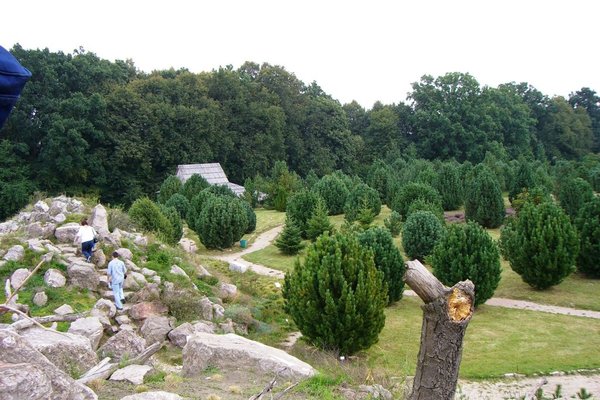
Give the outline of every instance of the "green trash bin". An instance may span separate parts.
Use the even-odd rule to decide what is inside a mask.
[[[240,239],[240,247],[245,249],[247,246],[247,241],[246,239],[242,239],[241,241]]]

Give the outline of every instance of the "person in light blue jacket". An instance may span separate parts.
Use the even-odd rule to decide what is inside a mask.
[[[125,277],[127,270],[125,264],[119,258],[119,253],[115,251],[112,254],[113,259],[109,262],[107,271],[108,277],[108,284],[112,289],[115,301],[116,308],[119,310],[123,310],[123,303],[125,300],[123,290],[123,285]]]

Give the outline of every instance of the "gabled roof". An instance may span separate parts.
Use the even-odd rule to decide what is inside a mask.
[[[178,165],[176,175],[183,183],[194,174],[197,174],[203,177],[210,185],[224,185],[230,188],[237,196],[241,196],[246,191],[244,187],[228,181],[228,179],[220,164],[221,163],[207,163],[203,164],[192,164]]]

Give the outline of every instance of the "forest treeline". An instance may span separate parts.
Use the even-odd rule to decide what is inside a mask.
[[[508,83],[493,87],[482,86],[468,73],[450,73],[437,77],[426,75],[413,84],[406,103],[389,104],[375,103],[369,110],[354,102],[342,105],[319,87],[317,83],[306,84],[281,66],[248,62],[237,69],[227,66],[208,72],[192,73],[184,69],[140,73],[131,60],[110,62],[82,49],[69,54],[45,50],[28,50],[17,45],[10,51],[32,74],[17,105],[0,133],[0,217],[4,218],[24,204],[35,190],[49,193],[94,194],[106,203],[127,205],[143,195],[154,196],[166,176],[174,173],[178,164],[220,162],[231,181],[242,184],[248,178],[270,175],[276,161],[284,161],[290,170],[303,177],[312,174],[320,176],[339,170],[349,175],[367,176],[374,161],[381,160],[390,165],[399,159],[450,160],[475,164],[491,159],[506,163],[521,158],[552,166],[562,159],[597,165],[600,146],[600,97],[590,88],[575,90],[568,98],[547,96],[527,83]]]

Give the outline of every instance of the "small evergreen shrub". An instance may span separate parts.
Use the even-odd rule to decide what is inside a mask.
[[[571,179],[567,179],[561,186],[559,192],[559,199],[561,207],[562,207],[572,220],[574,220],[585,203],[591,201],[594,197],[593,189],[589,183],[581,178],[573,178]]]
[[[501,275],[501,268],[498,248],[487,232],[477,223],[470,221],[465,224],[450,224],[443,238],[437,243],[428,261],[433,268],[433,273],[441,282],[448,286],[452,286],[461,281],[469,279],[475,284],[475,306],[482,304],[487,300],[492,297],[499,283]]]
[[[225,185],[210,185],[207,189],[202,189],[217,196],[226,196],[234,198],[237,198],[236,194],[227,186]]]
[[[441,207],[441,198],[438,192],[432,187],[426,184],[420,183],[408,183],[399,189],[399,190],[391,204],[391,209],[399,213],[403,220],[407,218],[410,205],[416,200],[420,199],[431,203]]]
[[[210,186],[208,182],[204,178],[198,174],[193,174],[190,178],[185,181],[181,190],[181,194],[182,194],[190,201],[199,193]]]
[[[325,175],[315,185],[312,190],[314,190],[318,195],[324,199],[329,215],[335,215],[342,214],[344,210],[344,206],[349,193],[348,189],[341,179],[334,175]]]
[[[411,203],[408,209],[407,214],[407,218],[413,213],[417,211],[428,211],[435,215],[439,219],[442,224],[445,222],[444,215],[444,211],[439,203],[434,203],[427,201],[423,199],[417,199]]]
[[[360,210],[366,203],[371,210],[374,216],[378,216],[381,211],[381,201],[378,192],[374,189],[363,183],[358,183],[350,190],[344,209],[345,215],[345,219],[352,222],[358,219],[358,215]]]
[[[306,239],[307,237],[308,221],[314,213],[319,199],[319,196],[314,192],[306,190],[301,190],[291,195],[287,203],[286,215],[293,219],[300,229],[302,237]]]
[[[537,289],[545,289],[558,284],[574,271],[579,249],[578,236],[568,217],[560,207],[549,201],[538,205],[526,203],[516,218],[512,219],[502,230],[500,244],[503,255],[509,262],[513,270],[520,275],[524,282]]]
[[[375,160],[369,168],[368,174],[366,179],[366,183],[371,187],[378,191],[380,198],[382,202],[387,198],[388,182],[391,175],[391,171],[389,166],[381,160]]]
[[[527,203],[531,203],[535,205],[538,205],[544,202],[552,201],[550,195],[546,192],[544,188],[540,187],[534,187],[530,189],[525,189],[515,197],[512,201],[512,205],[514,209],[517,214],[523,207]]]
[[[434,247],[443,235],[443,226],[437,217],[429,211],[417,211],[409,216],[402,228],[402,244],[406,254],[409,259],[417,259],[422,260],[431,253]]]
[[[375,267],[383,273],[384,279],[388,287],[388,304],[391,304],[401,299],[404,287],[403,277],[405,272],[405,266],[404,261],[398,249],[394,243],[392,236],[388,230],[382,227],[375,227],[358,234],[359,243],[365,247],[373,251]]]
[[[108,227],[109,231],[113,232],[116,228],[126,231],[130,231],[134,228],[134,224],[130,217],[128,213],[123,210],[119,207],[113,207],[108,209],[107,217],[108,223]]]
[[[500,185],[497,179],[485,165],[480,164],[473,169],[472,174],[467,186],[465,200],[465,218],[476,222],[486,228],[497,228],[502,224],[505,214],[505,208]]]
[[[162,205],[160,207],[162,213],[166,218],[169,222],[170,227],[166,230],[166,226],[158,232],[161,239],[166,243],[173,245],[177,244],[180,240],[183,235],[183,225],[182,220],[179,214],[175,208]]]
[[[600,198],[596,197],[584,205],[580,212],[576,221],[576,226],[579,232],[580,242],[580,251],[577,263],[577,267],[579,271],[588,276],[596,278],[600,278]]]
[[[322,234],[327,231],[333,234],[333,227],[329,220],[327,208],[325,202],[322,198],[319,198],[315,209],[313,214],[308,221],[308,223],[306,235],[309,240],[314,241]]]
[[[248,223],[247,214],[240,199],[222,196],[209,198],[203,207],[197,220],[195,226],[195,230],[203,244],[210,249],[219,249],[228,248],[240,240],[247,228]]]
[[[520,159],[517,170],[514,176],[511,187],[509,193],[509,200],[512,204],[517,195],[524,191],[534,187],[535,185],[532,169],[529,163],[525,159]]]
[[[458,209],[463,203],[463,187],[458,166],[454,163],[447,162],[442,165],[434,182],[434,188],[437,190],[441,197],[442,205],[443,210],[449,211]]]
[[[400,233],[401,231],[402,221],[401,217],[399,213],[395,211],[392,211],[389,217],[384,220],[384,226],[388,229],[392,236],[393,237],[397,237]]]
[[[384,308],[387,302],[387,288],[383,281],[383,274],[376,269],[373,259],[373,253],[361,246],[354,235],[345,236],[339,233],[332,236],[325,234],[321,236],[308,248],[306,257],[302,263],[298,259],[292,273],[286,275],[283,289],[284,309],[293,319],[304,336],[315,345],[325,349],[336,350],[342,355],[350,355],[367,348],[376,343],[385,322]]]
[[[190,201],[186,197],[179,193],[175,193],[166,201],[165,206],[174,208],[177,211],[181,218],[186,218],[189,211],[190,205]]]
[[[373,211],[369,205],[367,199],[363,198],[361,206],[358,211],[357,220],[364,229],[367,229],[375,219],[375,216]]]
[[[175,194],[180,192],[183,187],[181,180],[175,176],[169,175],[163,182],[160,187],[159,193],[157,199],[159,204],[164,204]]]
[[[249,203],[245,201],[241,201],[241,204],[245,210],[248,222],[248,225],[246,229],[245,233],[249,233],[253,232],[256,228],[256,215],[254,211],[254,210]]]
[[[283,253],[289,255],[295,255],[304,248],[304,244],[302,243],[302,239],[300,229],[293,219],[287,216],[284,228],[281,234],[280,234],[275,242],[275,246]]]
[[[187,223],[190,228],[196,231],[198,229],[197,227],[198,219],[205,205],[209,200],[218,197],[211,193],[205,190],[202,190],[193,198],[190,204],[186,218]]]
[[[135,201],[131,206],[128,212],[130,217],[142,230],[156,233],[161,232],[169,232],[171,228],[171,223],[162,212],[158,204],[155,203],[146,196]]]

